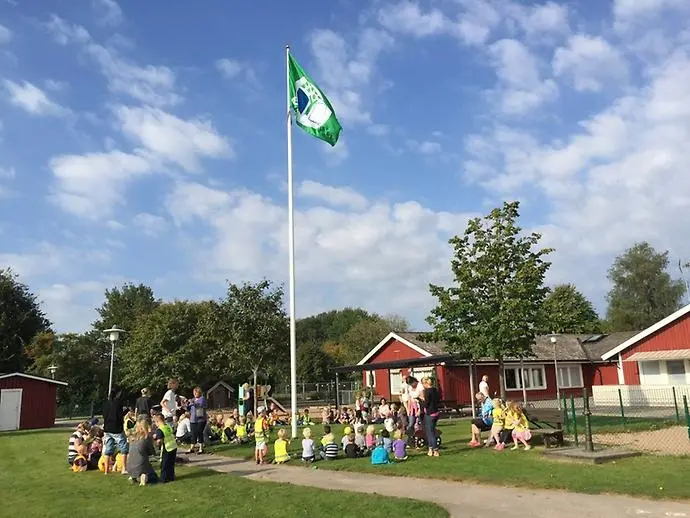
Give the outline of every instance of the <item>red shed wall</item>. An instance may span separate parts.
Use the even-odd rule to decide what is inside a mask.
[[[624,361],[633,354],[637,352],[644,352],[685,349],[690,349],[690,314],[687,314],[675,322],[658,331],[629,348],[622,353]],[[630,384],[626,371],[626,384]]]
[[[401,360],[422,358],[423,355],[401,342],[392,337],[367,363],[388,362]],[[390,391],[390,379],[388,369],[380,369],[374,371],[376,385],[375,390],[376,394],[391,400],[392,398]],[[367,372],[362,372],[362,380],[365,387],[368,383]],[[402,369],[402,372],[407,374],[410,369]]]
[[[587,364],[583,364],[583,375],[586,385],[589,387],[596,385],[619,385],[617,362],[614,363],[609,363]]]
[[[56,412],[56,389],[57,385],[47,382],[16,376],[0,380],[0,389],[23,389],[22,396],[20,425],[20,429],[50,428],[54,425]]]

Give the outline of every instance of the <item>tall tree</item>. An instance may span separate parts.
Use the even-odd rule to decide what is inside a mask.
[[[51,324],[41,309],[37,298],[11,269],[0,270],[0,372],[23,372],[29,362],[29,358],[25,354],[25,349],[32,341],[36,335],[49,330]]]
[[[160,299],[156,299],[151,288],[143,284],[137,284],[128,283],[121,286],[106,290],[104,303],[97,310],[99,317],[92,325],[96,330],[101,331],[116,325],[128,332],[122,339],[126,340],[129,335],[133,333],[139,320],[148,315],[161,304]]]
[[[544,301],[540,326],[540,333],[545,334],[553,332],[564,333],[596,333],[601,331],[601,325],[600,320],[591,302],[572,284],[560,284],[550,290]]]
[[[297,376],[299,381],[304,382],[310,382],[330,380],[331,376],[330,370],[334,365],[334,360],[324,349],[313,343],[308,343],[299,347],[297,354]]]
[[[147,386],[159,391],[164,388],[168,378],[175,377],[179,379],[181,387],[185,390],[190,390],[195,385],[205,386],[217,380],[217,365],[213,365],[209,356],[214,351],[214,346],[209,337],[200,331],[202,321],[211,317],[215,305],[208,301],[200,302],[177,301],[161,304],[150,313],[143,316],[129,338],[117,351],[116,357],[121,375],[120,382],[127,388],[134,391]]]
[[[228,366],[237,375],[252,374],[255,382],[260,369],[270,375],[280,371],[289,360],[289,323],[285,312],[283,300],[284,293],[282,287],[275,287],[268,279],[257,283],[229,284],[226,297],[219,304],[213,315],[214,323],[212,332],[217,344],[213,351],[214,360]]]
[[[322,345],[330,341],[339,342],[348,331],[356,324],[360,321],[375,318],[370,313],[363,309],[359,308],[346,308],[339,310],[333,310],[301,319],[297,323],[297,344],[303,344],[308,342],[316,344]]]
[[[608,278],[613,285],[607,296],[608,305],[607,316],[607,327],[613,331],[632,331],[644,329],[679,309],[687,289],[686,285],[682,280],[672,279],[667,270],[669,264],[668,251],[658,252],[647,242],[641,242],[628,249],[621,255],[616,258],[608,273]]]
[[[537,232],[525,236],[517,223],[519,216],[519,202],[506,202],[487,216],[470,220],[464,234],[449,239],[454,251],[451,267],[455,282],[449,287],[430,285],[431,294],[439,301],[426,321],[434,328],[430,338],[446,342],[448,352],[467,355],[472,358],[487,357],[496,358],[499,362],[499,379],[502,397],[505,393],[503,363],[504,357],[526,357],[531,354],[541,308],[548,290],[544,285],[544,277],[550,265],[544,258],[552,249],[536,249],[541,237]]]

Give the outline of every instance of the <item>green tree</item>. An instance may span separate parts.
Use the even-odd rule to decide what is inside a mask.
[[[270,376],[280,372],[289,361],[289,324],[284,308],[282,287],[275,287],[268,279],[257,283],[229,284],[226,297],[217,304],[217,308],[212,315],[213,321],[210,332],[216,345],[213,350],[213,361],[225,366],[231,372],[238,376],[252,374],[255,382],[260,369]]]
[[[672,279],[667,270],[669,264],[668,251],[658,252],[646,242],[641,242],[628,249],[621,255],[616,258],[608,273],[608,279],[612,282],[612,287],[607,296],[608,307],[607,312],[607,327],[613,331],[632,331],[644,329],[679,309],[687,289],[686,285],[681,279]]]
[[[0,270],[0,372],[23,372],[30,360],[25,353],[25,349],[32,341],[36,335],[49,330],[52,325],[41,309],[37,298],[11,269]]]
[[[131,391],[135,391],[145,387],[162,390],[170,377],[177,377],[183,390],[189,390],[196,385],[206,386],[216,380],[217,370],[210,360],[214,345],[204,333],[200,332],[201,322],[212,317],[215,306],[209,301],[196,302],[184,301],[159,304],[152,312],[142,317],[127,340],[118,350],[117,358],[121,374],[120,383]]]
[[[100,316],[92,325],[95,330],[102,331],[116,325],[128,332],[121,339],[123,343],[127,340],[128,336],[134,332],[139,320],[154,311],[161,303],[160,299],[156,299],[151,288],[143,284],[137,284],[128,283],[105,291],[105,302],[96,310]]]
[[[307,343],[298,347],[297,356],[297,376],[299,381],[304,382],[310,382],[331,380],[331,370],[335,364],[333,359],[324,349],[313,343]]]
[[[340,310],[333,310],[301,319],[297,323],[297,340],[298,344],[303,344],[308,342],[320,345],[330,341],[337,342],[341,341],[343,337],[350,329],[354,325],[361,321],[373,318],[371,314],[360,308],[345,308]]]
[[[449,352],[468,356],[472,358],[487,357],[496,358],[499,362],[499,378],[502,396],[505,391],[503,363],[505,357],[526,357],[531,354],[541,307],[548,290],[544,285],[544,277],[550,265],[544,258],[552,249],[536,249],[541,237],[535,233],[524,235],[517,223],[519,216],[519,202],[507,202],[500,208],[496,208],[487,216],[470,220],[463,235],[449,239],[454,251],[451,267],[455,283],[449,287],[430,285],[431,294],[439,301],[426,321],[434,328],[430,338],[436,341],[445,341]]]
[[[572,284],[560,284],[550,290],[543,303],[540,330],[543,335],[553,332],[578,334],[585,333],[596,333],[601,332],[601,325],[600,320],[591,302]]]

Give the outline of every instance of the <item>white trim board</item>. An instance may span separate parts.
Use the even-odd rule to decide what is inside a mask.
[[[607,360],[639,342],[681,318],[690,312],[690,303],[675,312],[632,337],[615,348],[607,352],[601,356],[602,360]]]
[[[34,380],[46,382],[59,385],[68,386],[68,383],[47,378],[21,373],[16,372],[12,373],[4,374],[0,375],[0,379],[4,379],[14,377],[21,377]]]
[[[394,332],[391,332],[382,340],[361,360],[356,365],[363,365],[378,352],[392,339],[394,339],[398,341],[427,358],[432,356],[432,354],[411,342],[401,337]]]

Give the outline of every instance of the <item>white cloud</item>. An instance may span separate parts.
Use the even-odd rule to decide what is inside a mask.
[[[56,80],[52,79],[45,79],[44,84],[46,89],[54,91],[62,91],[68,88],[70,84],[65,81]]]
[[[571,37],[566,46],[556,49],[552,63],[555,76],[563,76],[571,79],[576,90],[598,92],[607,84],[627,82],[628,70],[627,65],[620,51],[601,37],[578,34]]]
[[[152,65],[140,66],[123,59],[114,49],[95,43],[86,29],[82,26],[70,24],[53,13],[49,22],[44,25],[56,41],[62,45],[73,44],[82,45],[85,52],[96,62],[107,81],[109,90],[113,93],[126,95],[141,102],[157,106],[175,105],[181,102],[182,98],[176,90],[176,74],[169,67]]]
[[[613,8],[614,20],[614,27],[620,31],[625,31],[636,25],[646,25],[657,15],[664,11],[677,9],[681,10],[690,8],[690,6],[686,0],[614,0]]]
[[[431,211],[416,202],[386,203],[369,200],[364,208],[357,196],[356,208],[337,210],[324,206],[296,210],[296,243],[298,287],[298,313],[304,315],[326,308],[359,305],[381,312],[422,313],[429,308],[428,282],[446,282],[449,272],[448,262],[450,249],[446,242],[451,233],[461,232],[470,215]],[[198,222],[206,226],[213,232],[208,239],[196,240],[197,246],[189,247],[202,275],[209,279],[268,277],[284,281],[287,263],[286,208],[259,194],[245,190],[223,191],[192,183],[179,183],[167,201],[168,210],[184,231],[189,228],[189,239],[198,234]],[[332,203],[341,195],[341,190],[330,191],[325,185],[311,184],[311,188]],[[321,298],[327,292],[329,298]]]
[[[328,205],[335,206],[339,206],[358,211],[364,210],[368,206],[368,202],[366,198],[350,187],[337,187],[325,185],[314,181],[306,180],[300,185],[297,192],[298,196],[318,200]]]
[[[117,25],[121,23],[123,19],[123,13],[118,3],[114,0],[92,0],[92,4],[99,18],[100,22],[106,25]]]
[[[245,68],[243,64],[236,60],[232,60],[227,58],[224,58],[217,60],[215,64],[217,68],[225,78],[232,79],[238,76]]]
[[[69,113],[69,110],[50,100],[46,94],[39,88],[28,81],[24,81],[20,84],[10,80],[3,80],[3,84],[10,96],[10,103],[21,108],[33,115],[54,116],[63,116]]]
[[[212,157],[216,158],[232,156],[232,150],[227,139],[218,134],[212,124],[208,121],[199,119],[191,120],[184,120],[156,108],[148,107],[140,107],[134,108],[121,106],[116,109],[116,114],[121,124],[124,134],[133,139],[155,154],[160,156],[161,160],[174,162],[188,172],[199,172],[201,168],[200,157]]]
[[[346,124],[371,124],[372,116],[368,107],[370,103],[365,101],[365,93],[371,93],[371,88],[375,73],[375,65],[381,53],[393,46],[393,38],[384,31],[369,28],[363,30],[359,35],[356,45],[350,47],[342,36],[330,30],[317,30],[310,35],[310,43],[316,62],[316,68],[310,74],[323,90],[331,102],[340,121]]]
[[[526,8],[521,9],[517,11],[517,17],[518,21],[529,37],[541,34],[566,34],[569,30],[569,24],[568,20],[569,14],[567,5],[558,4],[554,2],[550,1],[544,4],[539,4]]]
[[[378,13],[378,19],[379,23],[389,30],[419,37],[442,34],[446,34],[452,30],[453,24],[451,21],[443,12],[436,8],[432,8],[427,12],[423,12],[418,4],[410,1],[403,1],[393,5],[389,5],[380,9]]]
[[[538,61],[525,45],[519,41],[512,39],[502,39],[490,45],[489,50],[499,81],[494,93],[498,95],[498,107],[500,112],[510,115],[521,115],[529,112],[554,99],[558,96],[558,89],[554,81],[550,79],[542,79]]]
[[[442,148],[440,143],[432,141],[418,141],[410,139],[407,142],[408,147],[412,150],[418,153],[426,155],[436,155],[442,153]]]
[[[163,217],[147,213],[139,213],[134,217],[133,224],[141,229],[143,233],[149,236],[154,237],[158,236],[165,232],[167,228],[167,221]]]
[[[6,180],[10,180],[15,178],[16,176],[16,172],[14,168],[15,167],[0,167],[0,179]]]
[[[12,39],[13,35],[11,30],[5,26],[1,24],[0,25],[0,44],[5,44],[9,43]]]
[[[581,129],[561,141],[543,142],[516,128],[495,128],[488,135],[468,140],[467,145],[474,158],[470,171],[477,163],[480,176],[474,179],[503,197],[526,197],[528,203],[538,203],[550,212],[539,229],[544,232],[546,243],[556,248],[550,280],[574,282],[593,298],[601,300],[607,288],[605,275],[613,257],[637,241],[646,240],[662,250],[670,249],[672,258],[690,258],[690,244],[677,237],[684,235],[687,209],[690,204],[690,178],[687,174],[687,143],[690,137],[690,56],[687,49],[679,49],[675,54],[648,71],[650,82],[618,99],[605,109],[581,122]]]
[[[50,167],[56,179],[57,185],[50,199],[66,212],[85,219],[96,220],[111,215],[115,206],[126,203],[125,190],[129,182],[136,177],[152,173],[153,166],[150,160],[141,156],[116,150],[105,153],[91,153],[83,155],[61,155],[50,160]]]

